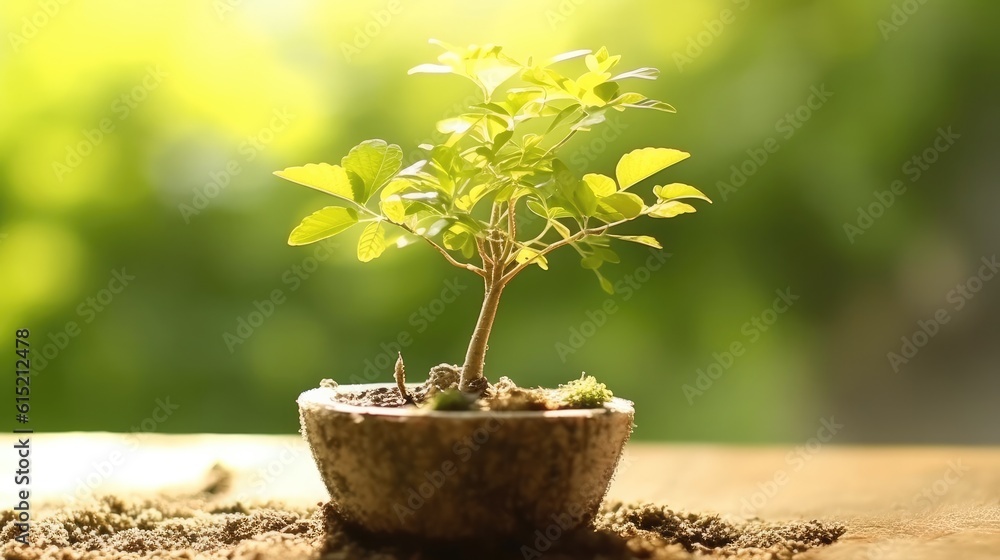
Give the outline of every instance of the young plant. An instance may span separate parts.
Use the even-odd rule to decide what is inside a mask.
[[[339,202],[309,215],[290,233],[289,245],[313,243],[361,226],[356,256],[364,263],[378,258],[390,244],[401,248],[422,239],[453,265],[481,276],[485,287],[481,311],[470,340],[461,375],[460,390],[479,394],[488,386],[483,374],[487,344],[504,288],[529,265],[548,270],[548,254],[567,245],[580,254],[582,267],[594,272],[602,289],[612,294],[612,283],[599,271],[604,264],[620,262],[610,245],[623,241],[661,248],[659,241],[648,235],[618,235],[611,231],[639,217],[668,218],[696,211],[685,199],[711,200],[696,188],[680,183],[653,186],[654,201],[649,204],[631,189],[646,178],[689,157],[687,152],[669,148],[647,147],[624,154],[617,164],[614,178],[593,172],[577,178],[557,156],[573,137],[605,122],[611,113],[633,108],[674,113],[674,107],[632,91],[623,91],[621,83],[635,79],[654,80],[659,71],[649,67],[613,73],[621,58],[605,49],[572,51],[546,60],[517,61],[492,44],[459,48],[432,40],[446,51],[438,57],[440,64],[421,64],[408,73],[455,74],[476,83],[482,96],[462,114],[437,122],[440,143],[419,145],[423,158],[404,169],[402,148],[381,140],[367,140],[355,147],[337,165],[322,163],[288,168],[275,175],[333,196]],[[553,67],[582,56],[586,70],[572,79]]]

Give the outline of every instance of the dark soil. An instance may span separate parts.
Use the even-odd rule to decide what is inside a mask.
[[[353,405],[395,408],[407,406],[428,406],[449,410],[489,410],[498,411],[521,410],[553,410],[565,408],[556,389],[532,388],[521,388],[508,378],[503,376],[496,384],[490,384],[480,398],[471,398],[458,392],[461,370],[457,365],[441,364],[430,369],[427,380],[409,392],[412,402],[408,402],[395,387],[385,387],[357,392],[339,392],[336,397],[340,402]],[[321,386],[334,388],[338,385],[331,380],[324,380]]]
[[[14,560],[118,560],[148,558],[255,560],[277,559],[412,560],[480,559],[493,560],[544,558],[556,560],[573,559],[648,559],[733,558],[789,559],[804,550],[833,543],[846,531],[842,525],[815,521],[780,523],[726,521],[717,516],[680,513],[658,506],[608,505],[597,518],[594,528],[564,534],[556,525],[516,542],[436,544],[361,536],[342,527],[328,503],[311,510],[295,510],[275,503],[257,507],[217,503],[208,495],[202,498],[166,498],[128,500],[110,497],[53,511],[32,524],[27,547],[13,540],[17,534],[11,510],[5,511],[0,519],[3,558]]]

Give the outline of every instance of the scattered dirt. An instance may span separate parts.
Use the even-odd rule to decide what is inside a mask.
[[[397,408],[407,406],[432,406],[444,410],[485,410],[502,411],[525,410],[555,410],[568,407],[563,399],[559,389],[533,388],[522,388],[506,377],[501,377],[496,384],[489,384],[484,394],[476,400],[457,392],[461,374],[461,366],[441,364],[431,369],[426,381],[410,391],[414,403],[407,403],[395,387],[385,387],[356,392],[339,392],[336,398],[341,402],[352,405]],[[334,388],[339,385],[330,380],[324,380],[320,386]],[[442,399],[436,404],[435,399]]]
[[[310,510],[295,510],[275,503],[255,507],[219,502],[208,493],[199,498],[167,498],[128,500],[110,497],[53,511],[32,524],[27,546],[14,541],[17,532],[11,510],[0,516],[3,558],[14,560],[127,560],[150,558],[253,560],[281,559],[340,560],[421,560],[474,559],[495,560],[543,558],[555,560],[579,559],[643,559],[656,560],[715,558],[786,560],[805,550],[835,542],[845,531],[844,526],[816,521],[783,523],[729,522],[716,516],[674,512],[659,506],[629,506],[617,504],[606,507],[597,518],[594,528],[564,534],[556,524],[516,542],[436,544],[360,536],[342,527],[329,503]]]

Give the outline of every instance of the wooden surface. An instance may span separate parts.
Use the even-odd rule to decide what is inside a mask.
[[[804,448],[632,444],[612,489],[611,499],[657,502],[678,509],[746,517],[752,515],[774,520],[816,518],[841,521],[848,526],[848,533],[834,546],[801,554],[802,559],[920,560],[925,559],[1000,559],[1000,448],[841,447],[829,445]],[[276,499],[296,505],[312,505],[327,498],[305,444],[297,436],[163,435],[127,436],[89,433],[85,434],[36,434],[32,440],[32,493],[35,516],[44,514],[45,504],[100,493],[139,493],[157,490],[186,491],[202,486],[212,465],[221,462],[235,473],[229,495],[249,500]],[[1,472],[14,474],[16,456],[11,447],[0,458]],[[5,507],[13,500],[13,475],[1,477]]]

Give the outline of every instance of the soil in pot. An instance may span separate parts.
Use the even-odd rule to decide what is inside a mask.
[[[441,364],[430,369],[427,380],[408,391],[405,398],[397,387],[381,387],[358,392],[345,392],[335,395],[339,402],[356,406],[395,408],[410,406],[428,407],[439,410],[524,411],[538,411],[574,408],[599,408],[604,401],[610,399],[613,394],[592,377],[582,377],[556,389],[518,387],[510,378],[502,377],[494,384],[488,384],[485,392],[478,399],[472,399],[458,391],[461,374],[461,366]],[[324,380],[320,386],[334,388],[339,385],[333,380]]]
[[[13,541],[15,533],[11,511],[2,512],[2,557],[14,560],[128,560],[142,558],[222,559],[243,560],[293,559],[328,560],[458,559],[497,560],[534,558],[559,559],[618,559],[765,558],[784,560],[808,549],[833,543],[846,531],[842,525],[817,521],[778,523],[726,521],[717,516],[674,512],[661,506],[607,505],[598,517],[595,528],[564,534],[551,530],[525,542],[469,542],[431,545],[412,541],[367,540],[344,529],[330,513],[329,504],[312,509],[291,509],[276,503],[253,507],[229,503],[207,494],[196,497],[161,496],[131,499],[107,497],[44,514],[33,526],[28,547]]]

